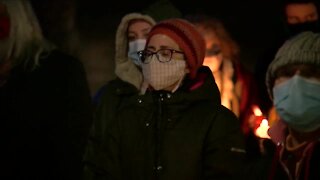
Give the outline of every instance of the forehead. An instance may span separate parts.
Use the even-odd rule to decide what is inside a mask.
[[[214,31],[203,27],[204,26],[198,25],[197,27],[198,31],[202,34],[206,43],[206,47],[207,49],[212,47],[214,45],[220,45],[220,42],[215,32]]]
[[[129,23],[128,30],[131,31],[140,30],[150,28],[152,27],[151,24],[144,20],[140,19],[138,20],[133,20]]]
[[[164,34],[156,34],[152,36],[149,41],[147,46],[150,47],[151,47],[151,46],[156,48],[157,49],[161,47],[167,47],[175,49],[179,49],[179,45],[171,38],[168,36]]]
[[[306,16],[310,14],[317,13],[317,9],[315,5],[312,3],[306,3],[302,4],[298,3],[292,3],[294,4],[290,4],[286,5],[285,9],[286,15],[290,17],[291,16]]]
[[[308,64],[290,64],[292,65],[287,65],[283,66],[276,71],[275,73],[275,77],[277,77],[290,76],[294,74],[298,71],[299,71],[301,75],[307,77],[311,77],[320,78],[320,65]]]

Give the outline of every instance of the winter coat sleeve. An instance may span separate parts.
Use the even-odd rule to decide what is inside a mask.
[[[31,74],[33,91],[38,92],[35,97],[39,97],[39,100],[34,99],[41,110],[37,115],[42,119],[44,124],[42,128],[46,128],[45,133],[42,135],[46,138],[43,146],[44,150],[50,152],[46,165],[55,177],[54,179],[80,179],[82,174],[83,168],[82,159],[84,154],[90,127],[93,119],[90,95],[85,72],[82,64],[79,60],[58,51],[54,51],[41,60],[39,67]]]
[[[83,65],[79,61],[75,60],[74,68],[70,68],[68,77],[69,85],[67,93],[68,95],[68,112],[69,110],[68,117],[68,128],[70,129],[69,133],[67,137],[70,141],[71,150],[75,149],[78,154],[74,153],[71,151],[68,157],[72,156],[72,155],[76,157],[77,161],[79,161],[79,165],[78,167],[80,172],[83,170],[82,158],[84,154],[87,141],[91,124],[93,120],[93,115],[91,102],[90,93],[86,77],[86,74]],[[73,166],[72,164],[65,166]],[[78,175],[81,176],[82,172]]]
[[[116,130],[115,117],[116,107],[120,100],[118,98],[115,94],[115,88],[111,85],[113,84],[109,84],[104,87],[104,91],[102,95],[99,103],[96,110],[94,120],[89,139],[86,152],[84,159],[85,166],[84,171],[84,179],[89,180],[112,179],[121,179],[119,159],[115,157],[119,157],[118,141],[118,137],[114,135],[116,133],[111,133]]]
[[[57,98],[62,100],[63,104],[61,104],[54,109],[57,114],[62,111],[65,116],[60,118],[62,125],[57,123],[57,126],[53,125],[52,128],[52,139],[57,152],[60,154],[60,163],[57,168],[64,174],[64,179],[80,179],[83,169],[82,159],[84,154],[90,127],[93,119],[89,88],[86,79],[85,72],[81,62],[68,56],[64,58],[70,58],[61,60],[61,61],[65,60],[64,64],[65,76],[61,82],[66,86],[63,96]]]
[[[225,107],[221,106],[215,117],[210,129],[207,135],[206,142],[204,149],[204,162],[203,166],[204,170],[204,179],[233,179],[237,178],[243,166],[245,158],[244,141],[243,135],[241,131],[239,121],[233,113],[227,109]]]

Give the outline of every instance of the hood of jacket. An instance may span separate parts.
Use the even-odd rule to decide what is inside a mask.
[[[119,25],[116,33],[115,46],[115,73],[120,79],[133,85],[138,89],[139,89],[142,83],[142,73],[132,61],[133,60],[129,59],[127,54],[128,52],[128,44],[127,31],[130,21],[138,19],[141,19],[146,21],[155,26],[155,22],[150,16],[137,13],[131,13],[126,15],[122,18],[122,19]]]
[[[191,79],[187,76],[183,83],[183,85],[178,90],[179,94],[184,98],[181,98],[182,101],[187,101],[191,102],[200,101],[210,101],[215,103],[213,104],[221,104],[221,102],[220,93],[214,78],[209,68],[205,66],[203,66],[198,69],[197,75],[195,79]]]

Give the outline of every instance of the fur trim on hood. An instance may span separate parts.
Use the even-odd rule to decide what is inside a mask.
[[[115,53],[115,74],[122,80],[129,83],[134,85],[139,90],[142,83],[142,81],[143,77],[141,72],[136,66],[133,62],[133,61],[129,59],[127,54],[128,48],[128,43],[127,32],[128,26],[130,21],[137,19],[141,19],[146,21],[153,25],[155,25],[156,22],[149,16],[138,13],[131,13],[126,15],[122,18],[121,22],[118,27],[116,34],[116,39],[115,46],[116,44]]]

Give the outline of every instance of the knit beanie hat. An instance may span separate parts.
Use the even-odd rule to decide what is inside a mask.
[[[266,84],[270,96],[273,97],[272,90],[274,83],[275,79],[276,71],[284,66],[294,64],[307,64],[311,65],[320,66],[320,33],[315,33],[308,31],[310,32],[305,32],[301,33],[286,41],[278,51],[274,59],[269,66],[267,71],[266,78]]]
[[[183,51],[186,58],[187,65],[190,71],[190,78],[195,78],[197,73],[198,68],[201,67],[205,56],[205,42],[202,35],[198,31],[194,25],[182,19],[174,18],[159,22],[158,24],[154,26],[150,32],[147,40],[147,44],[152,36],[158,34],[163,34],[168,36],[174,40],[179,46]]]

